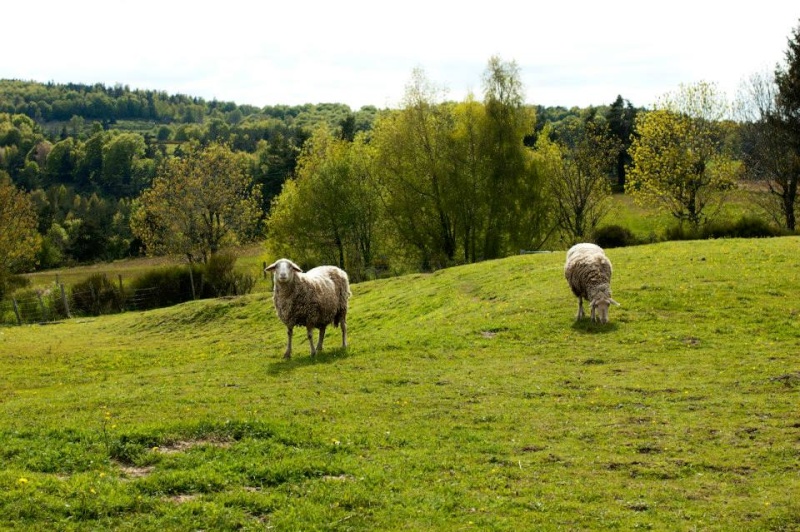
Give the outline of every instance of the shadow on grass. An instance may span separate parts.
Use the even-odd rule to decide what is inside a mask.
[[[310,366],[321,364],[330,364],[349,357],[351,353],[345,348],[340,348],[326,349],[312,357],[307,352],[301,355],[293,354],[292,358],[288,360],[282,359],[278,361],[270,363],[267,369],[268,375],[278,375],[289,372],[301,367]]]
[[[573,330],[593,334],[603,334],[613,332],[618,329],[618,324],[614,321],[604,324],[593,322],[589,319],[581,319],[573,322],[572,326]]]

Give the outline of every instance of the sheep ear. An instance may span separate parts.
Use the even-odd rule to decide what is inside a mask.
[[[294,271],[302,273],[303,271],[300,267],[293,262],[292,261],[288,261],[290,265]]]
[[[278,261],[277,261],[266,267],[264,271],[272,271],[277,267]]]
[[[610,299],[610,303],[611,303],[617,306],[621,306],[620,303],[616,302],[614,299]]]

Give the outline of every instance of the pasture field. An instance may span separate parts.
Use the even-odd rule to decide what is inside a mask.
[[[563,252],[529,255],[354,285],[349,320],[349,349],[341,350],[339,330],[329,331],[325,351],[312,360],[298,330],[293,360],[281,360],[287,338],[265,289],[240,298],[197,301],[170,308],[38,325],[0,328],[0,528],[20,530],[678,530],[799,530],[800,522],[800,237],[674,242],[607,250],[615,269],[610,325],[575,323],[576,302],[563,279]]]
[[[57,281],[68,286],[76,284],[95,274],[106,274],[112,281],[116,282],[117,276],[121,275],[125,283],[153,269],[161,267],[186,264],[186,260],[182,257],[170,256],[162,257],[142,257],[70,267],[48,270],[24,274],[31,282],[31,287],[46,287]],[[237,257],[236,270],[248,273],[258,279],[262,279],[263,261],[267,260],[263,243],[258,243],[240,247],[233,250]],[[261,288],[267,286],[262,283]]]

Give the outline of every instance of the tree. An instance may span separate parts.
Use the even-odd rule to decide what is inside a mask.
[[[761,74],[754,74],[744,87],[741,103],[742,121],[741,130],[743,159],[746,167],[746,176],[751,180],[765,185],[768,193],[759,203],[776,223],[793,232],[796,227],[796,208],[800,175],[800,152],[793,146],[793,132],[786,110],[778,104],[777,87],[773,79]]]
[[[492,56],[483,75],[484,101],[486,116],[483,151],[488,159],[489,174],[484,192],[487,203],[487,226],[484,236],[483,259],[497,258],[522,247],[530,247],[534,239],[541,230],[543,211],[539,210],[541,190],[530,156],[524,145],[524,138],[533,131],[535,116],[524,104],[524,88],[520,79],[519,68],[515,62],[505,62],[496,56]]]
[[[451,134],[452,145],[450,160],[453,184],[452,189],[456,231],[460,238],[464,262],[475,262],[483,254],[483,239],[488,223],[488,207],[485,194],[488,189],[489,169],[490,159],[483,149],[485,145],[484,138],[486,123],[486,108],[470,94],[466,100],[453,108],[453,130]]]
[[[609,177],[614,167],[619,150],[618,140],[609,135],[606,126],[593,120],[571,125],[562,133],[563,139],[559,142],[550,140],[550,127],[546,126],[536,143],[536,151],[545,169],[545,180],[557,223],[571,244],[586,240],[608,210],[611,191]]]
[[[442,90],[427,80],[422,70],[416,69],[406,90],[403,108],[397,112],[385,115],[376,123],[372,137],[377,153],[379,170],[377,177],[387,215],[394,225],[403,244],[414,250],[421,268],[426,270],[451,264],[455,258],[457,246],[453,205],[450,194],[457,190],[447,181],[452,175],[448,166],[448,154],[452,122],[448,106],[438,103]]]
[[[724,97],[713,84],[701,82],[694,85],[682,85],[677,93],[665,95],[653,111],[638,114],[635,125],[636,135],[631,146],[632,164],[629,168],[625,191],[641,204],[650,204],[666,210],[682,224],[688,221],[694,229],[714,215],[708,211],[714,206],[720,206],[724,198],[723,193],[734,186],[739,168],[736,162],[724,152],[722,120],[728,115],[729,107]]]
[[[142,136],[135,133],[123,133],[112,136],[102,144],[102,179],[101,186],[104,191],[116,197],[130,196],[138,192],[143,188],[141,183],[137,183],[137,162],[144,157],[146,145]]]
[[[788,40],[788,46],[785,56],[786,66],[777,66],[775,73],[775,81],[778,87],[777,102],[785,114],[798,136],[800,136],[800,25],[793,30],[793,35]]]
[[[776,68],[775,80],[777,90],[775,111],[770,118],[773,123],[785,140],[785,146],[788,160],[786,169],[777,188],[781,199],[786,220],[786,226],[791,230],[795,230],[795,216],[794,211],[797,200],[797,190],[800,177],[800,24],[794,30],[788,41],[788,46],[785,56],[786,62],[785,66]]]
[[[96,131],[82,144],[75,174],[75,180],[77,188],[82,191],[87,191],[101,187],[104,183],[103,174],[103,148],[109,137],[107,133],[100,128]]]
[[[259,185],[254,185],[246,170],[247,164],[245,157],[232,151],[226,145],[212,144],[202,149],[195,145],[186,147],[185,157],[167,159],[156,176],[151,187],[145,190],[139,198],[137,207],[130,217],[133,233],[144,242],[147,253],[152,255],[176,253],[184,255],[189,262],[205,262],[221,249],[256,237],[260,214],[261,191]]]
[[[74,177],[79,155],[79,145],[71,136],[53,145],[47,156],[45,169],[46,181],[50,184],[72,184],[74,181]]]
[[[11,182],[10,178],[6,172],[0,171],[0,231],[0,299],[4,294],[11,274],[17,273],[30,266],[34,260],[41,243],[41,238],[37,230],[38,221],[33,203],[29,195],[16,188]]]
[[[371,267],[380,207],[377,191],[371,181],[371,151],[363,135],[357,135],[352,142],[338,138],[324,125],[317,129],[305,145],[299,159],[296,178],[286,182],[281,193],[273,203],[267,223],[270,246],[276,253],[293,256],[300,262],[318,263],[323,262],[334,263],[347,270],[356,279],[363,278]]]
[[[631,162],[629,151],[632,140],[631,136],[633,132],[637,111],[628,100],[624,100],[620,94],[607,110],[605,117],[609,127],[609,134],[619,142],[620,148],[616,158],[615,172],[617,180],[616,186],[621,190],[624,189],[626,174],[626,168]]]

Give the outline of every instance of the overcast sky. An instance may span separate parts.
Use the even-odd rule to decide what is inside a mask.
[[[332,102],[348,104],[355,110],[364,105],[398,108],[414,68],[421,68],[430,81],[447,89],[446,98],[460,101],[471,91],[482,99],[481,78],[491,55],[518,64],[528,103],[565,107],[610,104],[619,94],[637,106],[647,107],[682,83],[715,82],[732,99],[741,81],[758,72],[772,71],[784,59],[788,39],[800,22],[800,1],[717,2],[678,0],[663,2],[636,0],[578,1],[574,0],[404,1],[311,0],[198,2],[138,0],[132,2],[75,0],[11,1],[0,10],[3,51],[0,55],[0,78],[45,82],[119,85],[259,106]]]

